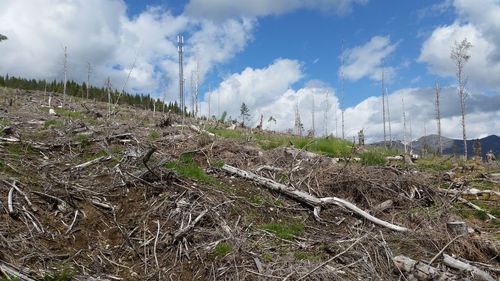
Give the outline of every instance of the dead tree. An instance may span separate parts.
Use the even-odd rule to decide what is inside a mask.
[[[464,74],[464,69],[465,65],[470,58],[469,52],[468,52],[472,45],[465,37],[459,44],[457,41],[451,51],[451,58],[454,62],[456,67],[456,74],[458,85],[457,85],[461,106],[461,123],[463,131],[464,153],[464,159],[467,159],[467,140],[466,135],[465,112],[465,100],[468,95],[465,88],[466,82],[466,78]]]
[[[329,103],[329,93],[327,90],[325,93],[325,102],[324,100],[325,107],[323,124],[324,126],[324,137],[327,137],[328,135],[328,121]]]
[[[383,108],[382,106],[383,112],[383,124],[384,142],[384,147],[387,147],[387,143],[386,124],[386,117],[385,112],[386,114],[385,103],[385,94],[384,75],[384,68],[382,68],[382,75],[381,79],[382,91],[382,102]]]
[[[312,134],[314,137],[315,133],[315,107],[314,92],[312,95],[312,105],[311,109],[312,117]]]
[[[89,99],[89,95],[90,79],[91,69],[91,65],[88,61],[87,65],[88,69],[87,73],[87,77],[86,92],[86,98]]]
[[[65,102],[66,93],[67,85],[67,55],[67,46],[65,46],[64,49],[64,75],[63,92],[63,105]]]
[[[343,70],[344,64],[344,52],[343,43],[342,41],[341,56],[341,73],[340,82],[341,88],[340,86],[341,94],[341,99],[340,103],[341,111],[342,133],[342,139],[345,139],[345,130],[344,115],[345,111],[344,96],[344,68]]]
[[[386,98],[387,105],[386,103],[387,109],[388,126],[389,134],[389,138],[390,146],[391,148],[393,144],[392,141],[392,136],[391,119],[390,112],[389,99],[389,95],[387,95],[387,100]],[[387,88],[386,89],[385,93],[387,94],[388,93]]]
[[[442,139],[441,134],[441,123],[440,104],[440,88],[438,83],[436,81],[435,88],[435,100],[437,128],[438,136],[438,151],[439,155],[442,155],[443,151]]]

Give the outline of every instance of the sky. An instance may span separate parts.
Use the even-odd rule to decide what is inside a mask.
[[[441,90],[442,133],[446,137],[461,138],[460,103],[456,88],[455,66],[450,57],[452,46],[465,38],[472,43],[471,56],[464,69],[467,77],[466,123],[468,139],[500,133],[500,0],[385,1],[363,0],[261,0],[245,1],[223,0],[0,0],[0,33],[10,38],[0,44],[0,73],[29,78],[63,80],[64,49],[67,45],[69,78],[81,82],[87,79],[87,63],[91,64],[91,84],[102,87],[109,76],[113,86],[121,90],[130,72],[130,79],[126,84],[126,92],[147,93],[167,101],[178,100],[178,58],[176,38],[179,33],[184,36],[184,61],[185,87],[189,108],[192,92],[191,77],[198,76],[200,91],[200,114],[220,116],[225,110],[231,118],[240,118],[240,105],[244,102],[251,111],[249,125],[256,126],[262,114],[265,129],[284,131],[294,127],[296,106],[306,131],[314,128],[317,135],[342,136],[342,107],[344,111],[344,137],[350,139],[362,128],[368,142],[383,140],[382,101],[382,71],[388,102],[387,118],[391,121],[391,139],[415,138],[436,133],[434,98],[436,82]],[[403,110],[406,116],[406,134],[402,120]],[[268,122],[271,115],[277,122]]]

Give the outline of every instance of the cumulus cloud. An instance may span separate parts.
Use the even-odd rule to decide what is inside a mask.
[[[329,124],[333,122],[336,109],[338,109],[338,101],[334,94],[334,90],[323,83],[318,81],[312,81],[302,88],[294,90],[292,86],[303,77],[301,63],[295,60],[279,59],[267,67],[258,69],[248,68],[240,73],[233,74],[225,79],[218,88],[208,94],[202,104],[202,114],[207,114],[209,98],[210,102],[211,114],[219,117],[225,110],[232,119],[239,119],[240,107],[243,102],[249,107],[251,116],[249,126],[257,126],[261,113],[264,118],[264,128],[283,131],[294,128],[295,114],[295,108],[298,104],[302,123],[306,131],[312,129],[312,112],[314,107],[315,115],[315,130],[319,136],[325,131],[324,112],[328,110],[329,118]],[[328,125],[328,135],[334,131],[334,125]],[[271,115],[276,119],[276,124],[267,121]]]
[[[383,61],[386,57],[393,53],[397,46],[397,44],[391,44],[389,36],[374,36],[370,41],[363,45],[355,47],[346,51],[346,64],[344,67],[344,73],[346,78],[352,81],[356,81],[362,78],[367,77],[376,81],[381,80],[382,67]],[[384,69],[387,77],[391,77],[395,70],[391,67],[385,67]]]
[[[472,87],[479,89],[491,88],[496,90],[500,90],[500,57],[500,19],[498,16],[500,13],[500,2],[492,0],[455,0],[454,5],[459,17],[453,24],[437,27],[430,36],[424,43],[418,60],[427,64],[429,72],[446,77],[451,77],[455,75],[454,63],[450,58],[450,52],[455,42],[459,42],[466,38],[471,42],[473,46],[470,51],[471,57],[469,61],[465,67],[465,71],[469,78]]]
[[[354,4],[366,4],[369,0],[275,0],[271,1],[265,0],[241,1],[225,0],[191,0],[186,8],[187,13],[194,16],[221,19],[231,17],[254,17],[272,15],[278,15],[290,12],[302,8],[323,11],[334,12],[338,14],[344,14],[349,12]]]
[[[3,60],[0,64],[0,73],[26,77],[53,79],[63,79],[63,47],[68,46],[68,60],[69,78],[78,81],[86,81],[87,61],[92,65],[92,85],[101,86],[109,75],[114,87],[121,89],[133,65],[134,66],[127,90],[135,92],[147,92],[157,94],[164,90],[172,98],[176,96],[178,81],[176,35],[182,33],[185,37],[185,72],[188,76],[199,64],[199,72],[202,82],[206,73],[217,64],[226,62],[243,49],[251,39],[255,22],[247,19],[230,19],[216,22],[196,19],[185,15],[174,15],[168,10],[152,7],[131,18],[126,15],[127,6],[122,0],[101,1],[97,0],[39,0],[30,2],[10,0],[2,0],[0,4],[0,29],[10,38],[0,45]]]
[[[413,140],[425,134],[436,134],[435,109],[435,93],[433,88],[406,88],[388,94],[392,134],[393,139],[403,140],[402,101],[404,99],[407,122],[407,138],[409,138],[411,128]],[[496,105],[500,104],[500,96],[487,96],[478,94],[469,96],[466,103],[466,121],[468,138],[477,138],[486,136],[494,132],[500,131],[500,109]],[[368,142],[383,140],[382,102],[381,97],[370,97],[357,105],[346,110],[346,126],[348,135],[353,136],[363,127]],[[455,87],[447,87],[441,90],[441,112],[442,134],[447,137],[460,139],[462,131],[460,124],[460,102]],[[424,124],[427,129],[424,133]]]

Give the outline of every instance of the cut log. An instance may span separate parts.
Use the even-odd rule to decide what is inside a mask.
[[[446,266],[463,271],[465,271],[470,273],[475,277],[479,278],[481,280],[489,281],[493,281],[495,280],[491,275],[484,271],[474,266],[456,259],[444,253],[443,258],[443,262]]]
[[[393,258],[394,265],[402,272],[409,274],[418,280],[453,280],[454,275],[452,275],[449,273],[443,272],[436,268],[421,262],[412,259],[404,255],[400,255]]]
[[[244,170],[225,164],[224,164],[222,168],[226,172],[237,175],[243,178],[254,181],[263,186],[269,189],[283,194],[302,203],[307,205],[318,211],[318,207],[323,207],[331,205],[335,205],[343,207],[374,223],[392,230],[403,232],[410,231],[409,229],[386,222],[375,217],[362,210],[353,204],[343,199],[335,197],[318,198],[306,192],[295,189],[269,179]]]
[[[468,234],[468,227],[466,223],[462,221],[453,221],[447,223],[447,229],[450,234],[457,235],[467,236]]]

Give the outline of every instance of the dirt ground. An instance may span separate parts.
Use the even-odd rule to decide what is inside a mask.
[[[445,253],[478,265],[496,279],[500,276],[500,225],[498,220],[465,215],[471,209],[439,190],[454,181],[440,174],[419,172],[409,166],[365,166],[352,162],[327,163],[291,156],[282,148],[262,150],[250,142],[233,141],[193,131],[187,125],[206,126],[200,121],[120,105],[110,117],[108,105],[71,97],[62,108],[53,107],[58,115],[50,114],[47,97],[43,93],[0,89],[0,174],[0,262],[36,280],[406,280],[412,279],[395,267],[393,258],[401,254],[424,263],[430,261],[445,247]],[[407,232],[397,232],[369,222],[353,212],[337,206],[322,209],[320,221],[316,220],[310,207],[250,181],[222,171],[221,164],[234,166],[319,197],[337,197],[345,199],[379,219],[411,229]],[[446,228],[449,221],[465,221],[471,232],[458,238]],[[470,272],[461,272],[445,267],[439,255],[431,265],[455,275],[458,280],[474,280]],[[497,166],[483,168],[480,174],[472,170],[462,172],[474,177],[499,172]],[[52,106],[62,103],[62,95],[51,93]],[[486,205],[498,210],[498,200],[486,200]],[[384,210],[379,206],[390,199],[392,206]],[[498,192],[500,184],[494,180],[490,185]]]

